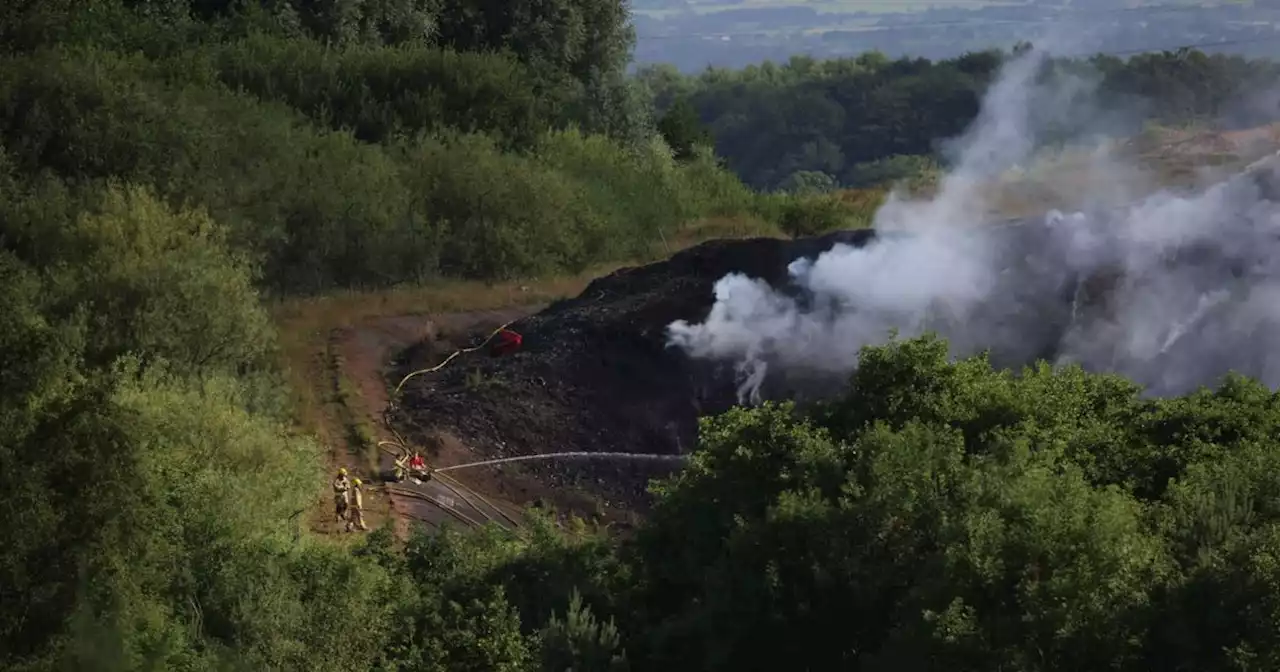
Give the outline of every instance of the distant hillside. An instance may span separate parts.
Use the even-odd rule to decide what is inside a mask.
[[[670,109],[677,101],[687,101],[713,138],[717,152],[746,183],[760,189],[782,188],[801,174],[845,187],[863,187],[912,175],[926,165],[943,159],[941,141],[959,135],[976,118],[980,99],[1007,58],[999,52],[978,52],[947,60],[906,59],[892,60],[876,52],[841,60],[792,59],[784,63],[768,63],[739,70],[711,70],[696,76],[684,76],[667,67],[645,68],[638,76],[654,94],[660,109]],[[1126,58],[1054,59],[1046,72],[1045,95],[1071,96],[1055,104],[1073,106],[1056,127],[1045,129],[1038,141],[1049,145],[1086,131],[1102,130],[1118,138],[1140,134],[1146,125],[1219,127],[1229,131],[1274,122],[1280,115],[1280,67],[1273,61],[1190,53],[1141,54]],[[1086,88],[1069,82],[1078,77],[1093,84]]]

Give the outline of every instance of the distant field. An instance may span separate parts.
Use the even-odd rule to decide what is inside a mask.
[[[689,5],[697,14],[712,14],[735,9],[756,9],[778,7],[810,7],[822,13],[849,14],[860,12],[884,14],[889,13],[911,13],[935,9],[975,9],[988,6],[1015,6],[1027,4],[1023,1],[1011,0],[832,0],[820,1],[798,0],[746,0],[732,4],[721,0],[690,0]],[[664,18],[683,11],[662,3],[635,2],[633,6],[634,13],[657,18]]]

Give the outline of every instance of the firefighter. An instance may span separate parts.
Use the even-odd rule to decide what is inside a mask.
[[[335,510],[335,517],[336,521],[342,521],[346,516],[349,502],[348,495],[350,487],[350,482],[348,479],[347,468],[339,468],[337,477],[332,481],[332,487],[334,492]]]
[[[351,498],[348,518],[346,525],[346,531],[350,532],[356,527],[361,530],[368,530],[363,520],[362,509],[363,504],[362,489],[361,490],[362,482],[359,478],[354,478],[351,483]]]
[[[415,451],[409,460],[408,465],[410,473],[416,475],[425,475],[426,469],[426,465],[425,460],[421,454]]]
[[[394,460],[393,469],[394,480],[397,482],[403,481],[409,474],[409,468],[407,463],[408,457],[408,452]]]

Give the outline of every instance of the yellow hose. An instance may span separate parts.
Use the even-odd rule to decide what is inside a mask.
[[[473,489],[466,486],[454,478],[446,477],[449,482],[441,484],[452,490],[484,517],[506,529],[472,501],[464,493],[469,493],[491,508],[519,530],[519,523],[498,506]],[[489,334],[484,341],[473,347],[457,350],[435,366],[411,372],[402,378],[395,388],[393,394],[398,394],[409,379],[417,375],[438,372],[459,355],[476,351],[485,347],[500,333],[517,320],[513,320],[505,323]],[[408,451],[407,441],[396,432],[384,418],[384,424],[390,432],[396,436],[396,441],[383,440],[376,443],[378,448],[396,457],[400,457],[401,453],[387,447],[393,446],[401,451]],[[477,525],[476,521],[471,521],[459,512],[451,510],[427,495],[400,488],[388,488],[388,492],[425,500],[433,503],[455,516]],[[437,470],[432,470],[433,475],[437,474]]]
[[[394,392],[398,394],[405,383],[410,378],[417,375],[427,373],[432,373],[440,370],[458,355],[475,351],[484,347],[498,334],[504,330],[516,320],[512,320],[499,327],[495,330],[479,345],[469,348],[458,350],[453,353],[440,363],[432,367],[412,372],[405,376],[396,387]]]

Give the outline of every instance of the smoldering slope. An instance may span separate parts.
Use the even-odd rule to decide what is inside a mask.
[[[1089,370],[1119,372],[1146,386],[1150,395],[1174,395],[1215,383],[1230,369],[1256,377],[1274,388],[1280,381],[1280,353],[1273,346],[1280,333],[1280,158],[1265,159],[1224,183],[1192,194],[1163,191],[1129,193],[1143,176],[1098,143],[1088,155],[1087,171],[1095,188],[1075,213],[1059,213],[1003,226],[990,224],[983,185],[1008,168],[1030,160],[1046,127],[1061,128],[1062,114],[1081,119],[1092,82],[1082,79],[1047,86],[1038,76],[1046,55],[1034,50],[1009,63],[988,92],[973,126],[951,145],[954,166],[932,199],[916,202],[893,195],[875,217],[876,239],[862,248],[839,244],[816,258],[795,260],[789,268],[791,286],[780,288],[734,273],[715,285],[715,303],[703,323],[675,322],[668,327],[669,343],[695,358],[731,363],[738,368],[741,402],[759,402],[769,382],[785,378],[842,382],[855,368],[861,347],[932,331],[948,339],[955,357],[987,350],[997,366],[1019,366],[1042,358],[1056,363],[1077,362]],[[1089,146],[1089,137],[1081,133],[1076,146]]]

